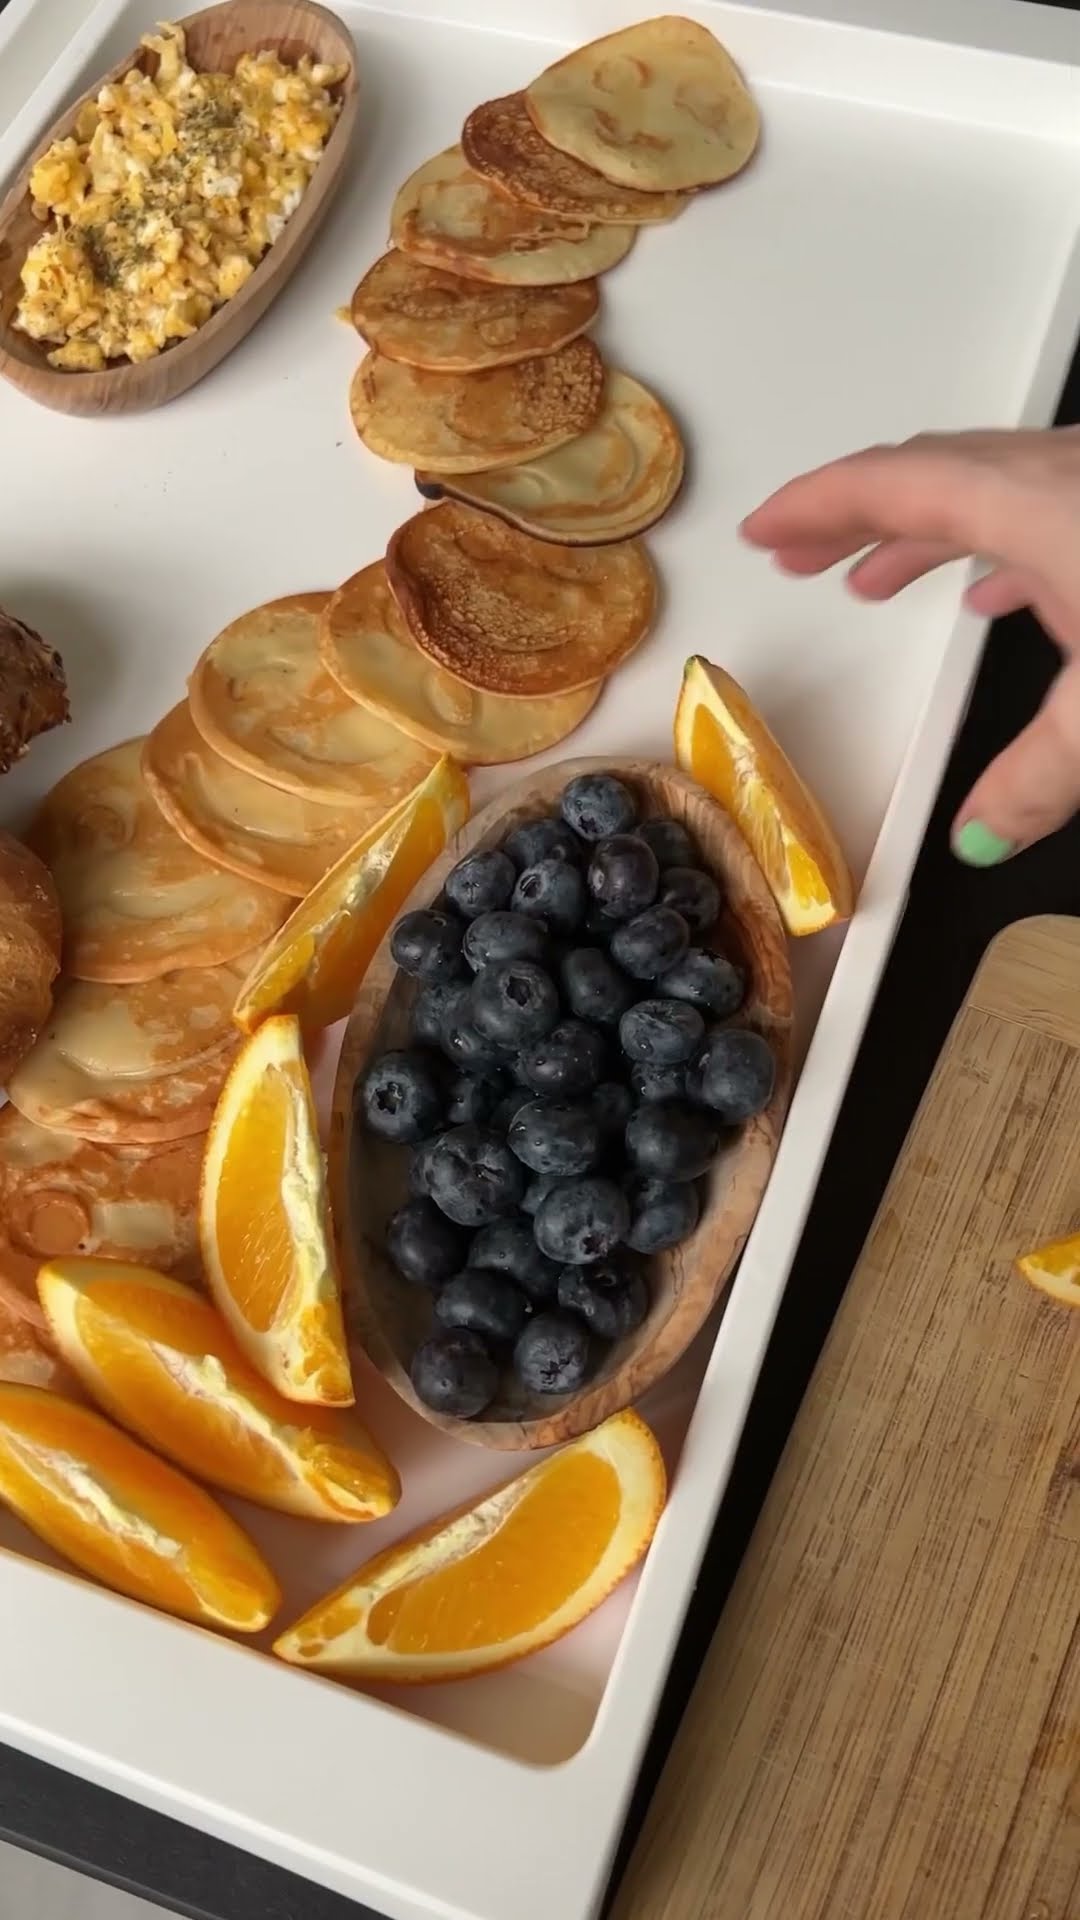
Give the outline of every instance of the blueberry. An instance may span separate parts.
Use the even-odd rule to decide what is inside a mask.
[[[620,1340],[636,1330],[646,1318],[649,1305],[648,1289],[637,1262],[626,1262],[616,1257],[588,1266],[568,1266],[560,1275],[557,1298],[560,1309],[581,1319],[596,1338],[609,1342]]]
[[[441,1035],[442,1052],[459,1069],[483,1073],[492,1072],[505,1063],[505,1051],[480,1033],[467,1016],[468,1002],[466,1002],[464,1015],[450,1018]]]
[[[412,1144],[433,1131],[442,1118],[443,1100],[435,1063],[419,1050],[397,1050],[382,1055],[367,1070],[361,1086],[361,1100],[365,1126],[379,1137],[398,1144]]]
[[[563,820],[583,839],[594,843],[608,836],[627,833],[636,823],[638,812],[637,803],[632,793],[620,780],[609,774],[583,774],[570,782],[562,793],[560,804]]]
[[[652,848],[662,872],[671,867],[691,867],[696,864],[697,856],[693,841],[686,827],[680,822],[670,819],[654,819],[643,822],[635,831]]]
[[[714,1035],[701,1057],[701,1096],[726,1125],[737,1125],[760,1113],[769,1104],[775,1085],[775,1061],[767,1042],[757,1033],[744,1029],[726,1029]]]
[[[523,1215],[498,1221],[482,1229],[474,1236],[469,1252],[469,1266],[502,1274],[512,1280],[534,1301],[553,1298],[557,1287],[559,1267],[541,1252],[536,1243],[532,1221]]]
[[[435,1304],[435,1318],[442,1326],[473,1332],[495,1343],[513,1343],[523,1328],[528,1310],[525,1297],[515,1284],[502,1273],[469,1267],[446,1282]]]
[[[606,1257],[624,1236],[630,1223],[629,1206],[625,1195],[614,1182],[595,1176],[560,1182],[549,1191],[536,1211],[534,1229],[537,1243],[543,1253],[563,1264],[587,1264]]]
[[[491,1115],[488,1123],[491,1129],[501,1135],[506,1135],[517,1112],[534,1097],[530,1089],[516,1084],[500,1101]]]
[[[417,492],[425,499],[431,501],[441,500],[444,496],[445,489],[436,482],[422,479],[418,473],[414,472],[414,482]]]
[[[620,923],[610,915],[595,901],[590,899],[582,926],[582,935],[592,941],[594,945],[608,946],[617,927]]]
[[[631,1070],[631,1086],[638,1102],[647,1103],[684,1098],[687,1090],[687,1066],[680,1064],[668,1066],[636,1061]]]
[[[672,908],[682,915],[693,935],[707,932],[715,923],[720,913],[720,891],[715,881],[699,869],[687,867],[672,867],[663,872],[660,890],[660,904]]]
[[[697,1225],[700,1213],[700,1201],[697,1188],[692,1181],[670,1181],[632,1175],[626,1184],[631,1213],[631,1223],[624,1242],[638,1253],[649,1255],[668,1249],[688,1237]]]
[[[465,1257],[467,1238],[428,1198],[417,1198],[410,1201],[393,1215],[387,1226],[386,1243],[390,1259],[401,1276],[415,1285],[436,1288],[458,1271]]]
[[[471,1020],[483,1036],[501,1046],[519,1048],[549,1032],[559,1020],[559,997],[551,976],[533,961],[521,960],[485,967],[476,976],[470,1000]]]
[[[523,1106],[514,1117],[508,1137],[512,1152],[533,1172],[553,1178],[569,1178],[583,1173],[596,1164],[601,1148],[600,1128],[595,1116],[586,1104],[559,1103],[536,1099]]]
[[[465,958],[473,972],[479,972],[486,966],[524,959],[542,963],[548,955],[549,945],[546,929],[539,920],[506,910],[480,915],[466,927],[463,944]]]
[[[408,1179],[409,1191],[413,1196],[419,1198],[430,1194],[431,1166],[432,1156],[441,1136],[440,1132],[418,1143],[413,1154],[409,1170]]]
[[[644,911],[656,899],[660,876],[656,857],[645,842],[630,834],[617,834],[600,841],[594,850],[587,872],[587,884],[593,900],[606,915],[617,920],[627,920]]]
[[[580,926],[586,912],[587,894],[583,876],[579,868],[557,858],[548,858],[524,869],[518,878],[513,893],[511,905],[514,911],[530,916],[540,916],[555,933],[570,933]]]
[[[484,1124],[489,1122],[507,1090],[507,1075],[497,1067],[480,1072],[463,1070],[452,1077],[447,1090],[445,1111],[447,1123],[451,1126],[473,1123]]]
[[[620,1020],[619,1037],[624,1052],[631,1060],[656,1065],[677,1065],[689,1060],[700,1045],[704,1036],[704,1023],[697,1009],[684,1002],[656,998],[641,1001],[627,1011]]]
[[[431,1156],[431,1196],[439,1208],[453,1221],[468,1227],[479,1227],[516,1210],[526,1185],[521,1165],[504,1141],[490,1130],[470,1124],[444,1132]]]
[[[451,981],[461,974],[462,924],[457,917],[437,909],[421,909],[406,914],[397,922],[391,937],[391,952],[396,963],[402,971],[424,982]]]
[[[565,1000],[572,1013],[580,1019],[593,1021],[603,1026],[615,1026],[634,999],[634,989],[608,956],[594,948],[583,947],[573,949],[563,956],[560,966],[560,982]]]
[[[410,1370],[412,1383],[418,1398],[435,1411],[463,1418],[472,1418],[482,1412],[496,1396],[499,1380],[498,1370],[481,1337],[463,1330],[439,1332],[414,1352]]]
[[[745,977],[742,970],[722,955],[691,947],[662,977],[663,995],[687,1002],[722,1019],[734,1013],[742,1003],[745,993]]]
[[[563,821],[550,817],[541,817],[521,824],[504,840],[504,849],[520,871],[549,858],[560,859],[575,865],[580,862],[582,850],[574,834]]]
[[[445,882],[444,893],[450,904],[464,919],[471,921],[481,915],[507,908],[517,875],[514,864],[504,852],[493,849],[468,855],[452,869]]]
[[[548,1035],[524,1050],[519,1057],[518,1068],[524,1083],[538,1094],[556,1098],[566,1098],[589,1092],[598,1085],[604,1069],[607,1050],[602,1033],[579,1020],[571,1019],[560,1022]]]
[[[604,1138],[623,1135],[633,1104],[629,1089],[620,1082],[608,1081],[598,1086],[591,1095],[589,1102]]]
[[[664,1181],[690,1181],[703,1174],[711,1163],[718,1145],[718,1129],[712,1117],[685,1103],[669,1102],[644,1105],[633,1113],[627,1126],[625,1139],[628,1158],[636,1171],[651,1178]]]
[[[430,1046],[441,1046],[443,1030],[456,1013],[462,1010],[470,985],[465,979],[451,982],[434,982],[422,987],[417,995],[412,1008],[412,1033],[415,1041]]]
[[[527,1183],[521,1202],[522,1211],[529,1216],[534,1217],[550,1193],[563,1182],[554,1177],[538,1176]]]
[[[681,959],[689,945],[689,929],[681,914],[666,906],[653,906],[619,926],[611,939],[611,956],[624,972],[639,980],[654,980]]]
[[[516,1343],[513,1358],[514,1367],[523,1386],[537,1394],[559,1394],[575,1392],[589,1376],[591,1360],[591,1346],[588,1331],[581,1322],[552,1312],[535,1316],[527,1325]]]

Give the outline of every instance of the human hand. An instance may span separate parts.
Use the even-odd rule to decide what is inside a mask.
[[[1080,427],[1038,432],[976,432],[920,436],[901,445],[875,447],[839,460],[789,482],[747,518],[740,531],[752,544],[771,551],[777,564],[790,574],[813,575],[858,555],[847,577],[852,590],[867,600],[885,600],[945,562],[975,556],[990,563],[990,570],[967,590],[964,601],[975,613],[993,618],[1029,605],[1064,655],[1063,666],[1037,716],[985,770],[953,822],[952,846],[959,858],[975,866],[992,866],[1059,827],[1080,808]]]

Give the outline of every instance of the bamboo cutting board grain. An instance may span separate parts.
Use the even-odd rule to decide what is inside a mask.
[[[1046,917],[1011,927],[988,952],[940,1060],[819,1363],[633,1857],[612,1920],[1080,1920],[1080,1312],[1052,1305],[1011,1270],[1014,1254],[1080,1224],[1080,922]]]

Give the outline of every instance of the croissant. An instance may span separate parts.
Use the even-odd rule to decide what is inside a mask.
[[[31,850],[9,834],[0,829],[0,1088],[4,1087],[15,1068],[32,1047],[52,1008],[52,984],[59,970],[62,932],[61,909],[54,884],[46,867]]]

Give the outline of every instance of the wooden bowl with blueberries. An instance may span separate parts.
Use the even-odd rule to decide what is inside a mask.
[[[778,1145],[790,1085],[792,992],[784,929],[761,872],[729,815],[691,780],[664,764],[581,760],[545,768],[482,810],[426,875],[373,960],[346,1029],[335,1093],[329,1167],[351,1332],[378,1369],[428,1422],[478,1444],[510,1450],[545,1447],[576,1436],[637,1399],[677,1362],[721,1295],[752,1226]]]

